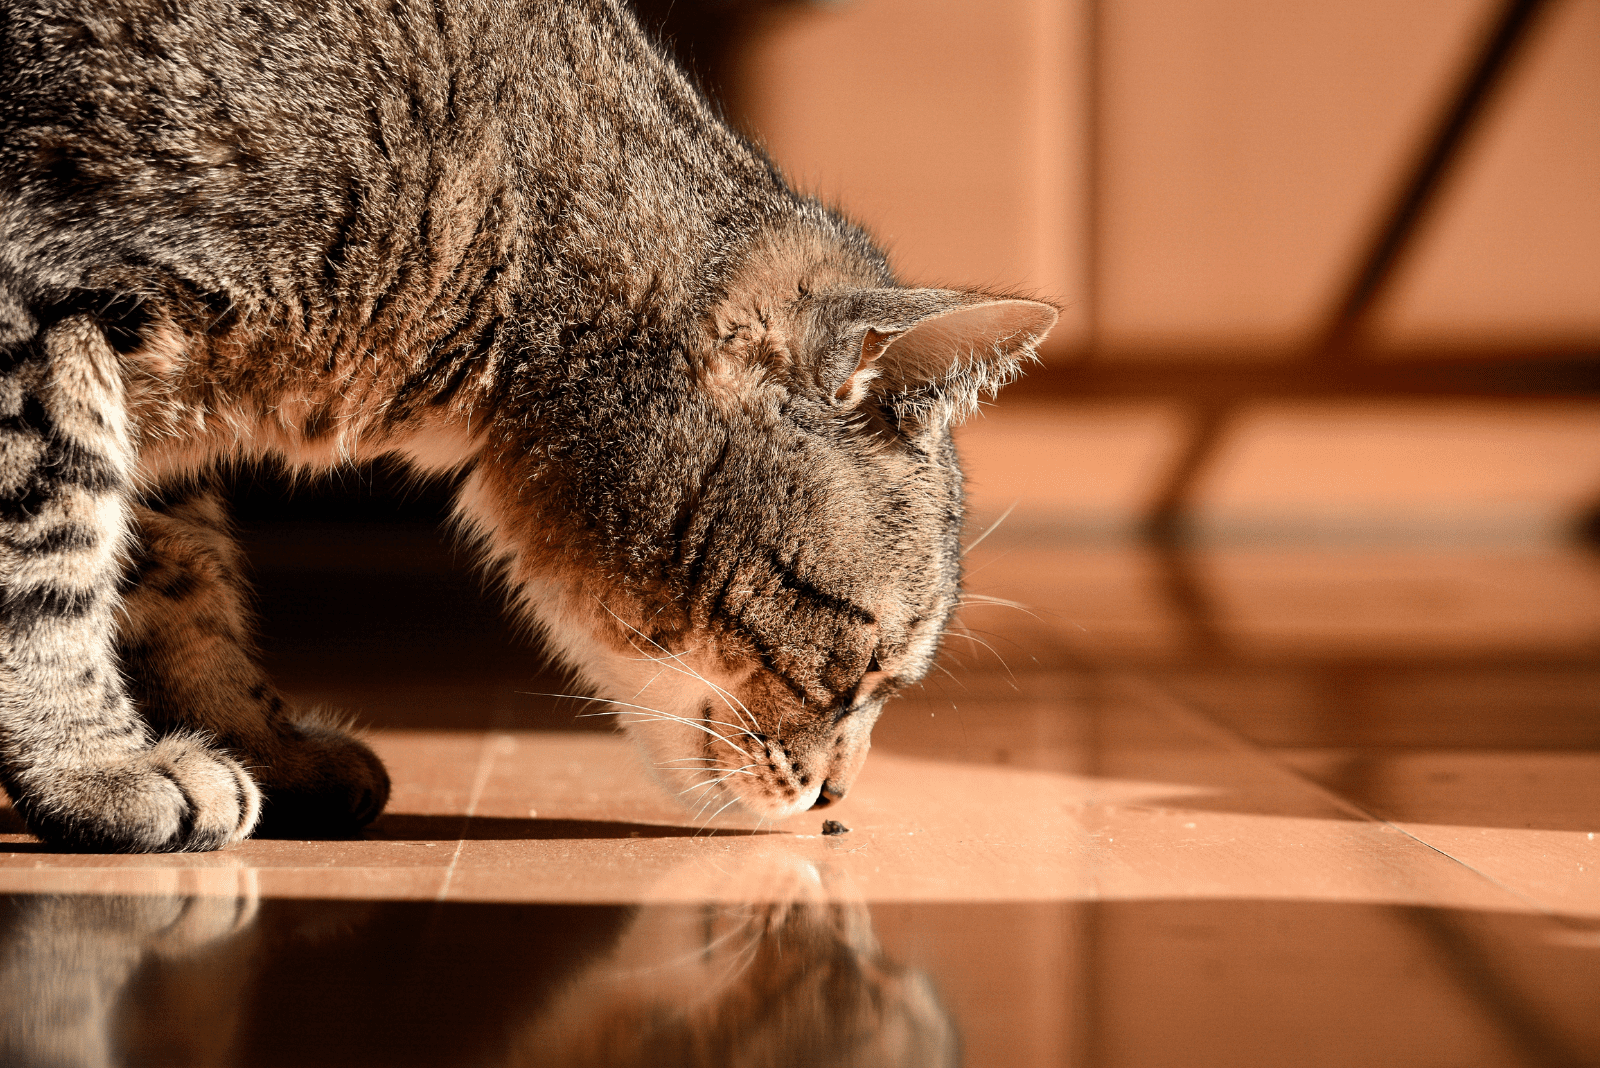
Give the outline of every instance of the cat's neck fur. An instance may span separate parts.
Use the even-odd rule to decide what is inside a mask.
[[[893,284],[887,264],[864,233],[812,200],[794,194],[768,159],[714,116],[702,96],[645,39],[637,25],[604,0],[566,0],[538,20],[538,30],[553,38],[532,51],[555,59],[535,73],[507,65],[523,52],[483,39],[516,27],[451,27],[439,47],[473,46],[482,63],[453,63],[478,75],[432,86],[424,130],[409,131],[427,150],[426,160],[394,165],[397,188],[419,173],[438,174],[452,195],[431,197],[415,218],[418,257],[434,262],[434,274],[468,274],[481,279],[467,303],[494,310],[451,338],[454,349],[520,362],[519,392],[542,380],[555,387],[573,356],[711,356],[718,340],[799,287]],[[432,287],[440,301],[459,309],[463,295],[442,284]],[[344,302],[374,309],[371,326],[381,329],[382,300]],[[471,397],[479,411],[493,411],[497,396]]]
[[[701,95],[647,42],[638,27],[603,0],[566,0],[536,21],[548,39],[532,51],[547,59],[544,69],[529,72],[510,66],[522,49],[496,46],[492,36],[524,30],[495,24],[450,28],[439,47],[472,46],[482,62],[452,64],[477,76],[427,87],[434,106],[423,109],[428,160],[412,172],[448,164],[458,218],[418,217],[419,240],[467,251],[470,235],[498,231],[505,261],[487,274],[486,286],[503,285],[533,353],[565,350],[572,329],[593,330],[624,308],[655,326],[681,331],[708,318],[736,275],[751,283],[770,281],[748,270],[752,258],[773,258],[774,245],[796,234],[814,246],[819,228],[869,262],[874,284],[883,284],[888,269],[863,235],[787,187],[771,162],[714,116]],[[430,241],[430,226],[444,239]]]
[[[307,264],[230,263],[226,248],[171,266],[190,286],[169,303],[192,305],[190,321],[211,322],[207,335],[147,346],[142,356],[164,377],[174,372],[232,421],[215,420],[203,449],[192,425],[173,426],[182,454],[147,451],[152,468],[200,469],[213,452],[278,453],[310,466],[400,448],[429,469],[421,433],[479,433],[510,405],[526,412],[533,397],[560,408],[563,394],[610,380],[629,393],[644,380],[727,369],[727,358],[772,345],[775,316],[799,290],[893,283],[885,259],[856,227],[787,187],[768,158],[717,119],[701,96],[609,0],[556,0],[530,21],[494,17],[487,5],[470,5],[437,23],[430,10],[379,30],[404,38],[394,46],[436,60],[393,70],[376,99],[325,99],[332,70],[314,86],[327,128],[306,131],[318,181],[314,192],[277,206]],[[262,359],[285,348],[324,354],[311,374],[302,361]],[[285,74],[284,102],[293,108],[303,80]],[[281,119],[269,110],[250,120],[262,131]],[[366,136],[330,136],[345,125],[366,126]],[[531,47],[512,38],[530,32],[548,38]],[[91,288],[118,288],[115,279],[87,280]],[[167,355],[180,350],[184,367],[167,367]],[[361,60],[334,56],[329,67]]]

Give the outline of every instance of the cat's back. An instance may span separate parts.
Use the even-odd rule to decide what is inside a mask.
[[[0,112],[0,237],[33,270],[112,272],[127,260],[172,268],[204,287],[298,273],[313,250],[325,250],[357,199],[374,209],[374,194],[423,178],[432,128],[446,121],[450,80],[443,28],[422,5],[377,6],[351,2],[250,4],[218,0],[0,0],[0,96],[10,104]],[[74,278],[69,284],[117,285],[122,279],[101,277],[97,283]]]
[[[456,265],[535,260],[558,304],[595,306],[620,293],[658,286],[666,265],[692,263],[789,197],[774,169],[714,117],[700,97],[612,0],[0,0],[0,197],[0,288],[44,290],[149,290],[152,271],[198,293],[227,293],[222,303],[290,304],[312,309],[372,307],[418,257],[453,271]],[[518,272],[496,268],[502,286]]]

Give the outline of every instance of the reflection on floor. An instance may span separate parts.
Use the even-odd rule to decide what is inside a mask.
[[[1600,1065],[1600,560],[1561,551],[1212,552],[1193,556],[991,539],[970,557],[971,589],[1028,606],[972,605],[939,676],[885,714],[863,779],[835,814],[851,832],[823,837],[816,813],[760,829],[676,809],[609,727],[545,696],[560,684],[512,639],[428,535],[352,545],[331,529],[256,544],[271,659],[295,695],[362,713],[398,784],[389,813],[359,842],[256,841],[203,857],[53,855],[9,823],[0,849],[0,1064],[204,1066],[799,1065],[919,1066]]]

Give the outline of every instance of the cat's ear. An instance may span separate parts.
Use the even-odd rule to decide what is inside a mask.
[[[1058,311],[1048,303],[972,292],[925,289],[879,289],[854,292],[832,308],[834,344],[824,385],[838,404],[854,406],[870,394],[877,395],[902,420],[920,424],[960,422],[972,413],[983,395],[991,395],[1014,378],[1058,319]]]

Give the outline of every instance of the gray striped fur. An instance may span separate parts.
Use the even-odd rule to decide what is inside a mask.
[[[961,480],[948,428],[1015,373],[1056,318],[1051,306],[1002,295],[900,287],[881,251],[843,216],[792,190],[768,158],[727,127],[613,0],[0,0],[0,361],[0,780],[38,833],[71,847],[143,850],[212,848],[250,833],[257,818],[335,832],[361,825],[383,808],[388,778],[365,745],[289,709],[255,664],[236,552],[206,478],[217,464],[275,457],[312,472],[390,454],[425,472],[463,474],[457,520],[519,612],[598,697],[617,702],[665,781],[698,808],[734,805],[772,819],[845,794],[885,699],[927,671],[958,595]]]

